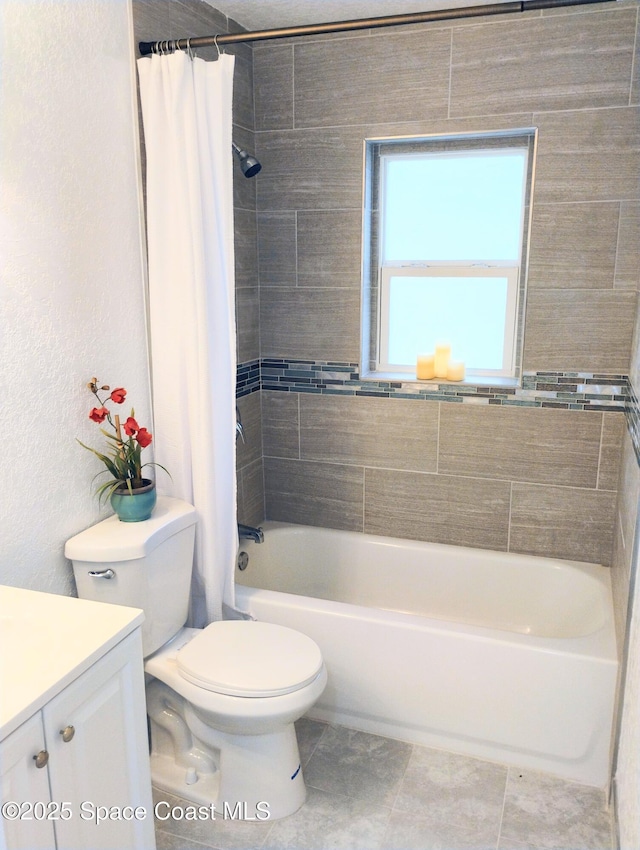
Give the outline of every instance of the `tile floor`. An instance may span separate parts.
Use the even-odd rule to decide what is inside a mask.
[[[529,770],[521,770],[305,719],[296,725],[308,795],[306,804],[295,814],[279,821],[249,822],[216,820],[195,821],[177,820],[156,822],[157,850],[321,850],[543,850],[614,850],[613,823],[602,791]],[[177,804],[181,801],[157,791],[155,799]]]

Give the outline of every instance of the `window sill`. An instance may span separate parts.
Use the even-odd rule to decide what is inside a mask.
[[[517,378],[495,376],[491,377],[479,376],[473,376],[460,381],[450,381],[446,379],[418,379],[411,373],[399,373],[376,371],[365,372],[361,370],[360,377],[361,381],[381,382],[379,381],[409,384],[413,387],[417,386],[435,389],[440,386],[483,387],[489,387],[509,389],[516,389],[521,387],[521,380]]]

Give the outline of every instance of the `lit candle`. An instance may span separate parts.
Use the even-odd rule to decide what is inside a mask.
[[[449,381],[461,381],[464,379],[465,371],[465,367],[464,362],[458,361],[453,361],[449,363],[446,376]]]
[[[435,346],[434,369],[434,374],[436,378],[447,378],[447,371],[451,354],[451,346],[447,343],[439,343]]]
[[[433,379],[435,374],[434,371],[434,361],[435,359],[433,354],[421,354],[417,356],[416,376],[418,380],[426,380]]]

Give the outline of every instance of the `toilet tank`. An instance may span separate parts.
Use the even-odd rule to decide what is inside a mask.
[[[142,632],[144,656],[148,656],[165,643],[186,623],[188,612],[196,523],[196,509],[184,501],[160,495],[151,518],[141,522],[122,522],[114,515],[71,538],[65,545],[65,556],[72,561],[78,594],[82,598],[144,609],[145,617]]]

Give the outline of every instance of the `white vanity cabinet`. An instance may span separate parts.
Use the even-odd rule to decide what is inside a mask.
[[[12,803],[43,801],[48,802],[50,798],[48,770],[36,768],[33,756],[45,750],[42,717],[39,713],[24,723],[0,743],[0,765],[1,797],[3,808]],[[4,840],[0,845],[4,848],[33,848],[33,850],[49,849],[55,847],[54,824],[52,820],[23,817],[13,820],[13,812],[4,813],[0,822]]]
[[[0,847],[9,850],[151,850],[155,847],[148,750],[140,626],[142,613],[132,609],[37,593],[39,605],[52,604],[66,618],[46,617],[48,640],[26,639],[14,647],[5,643],[2,620],[7,619],[2,595],[6,588],[0,588],[0,655],[0,716],[3,721],[0,745],[0,772],[2,809]],[[37,699],[33,679],[39,675],[44,688]]]

